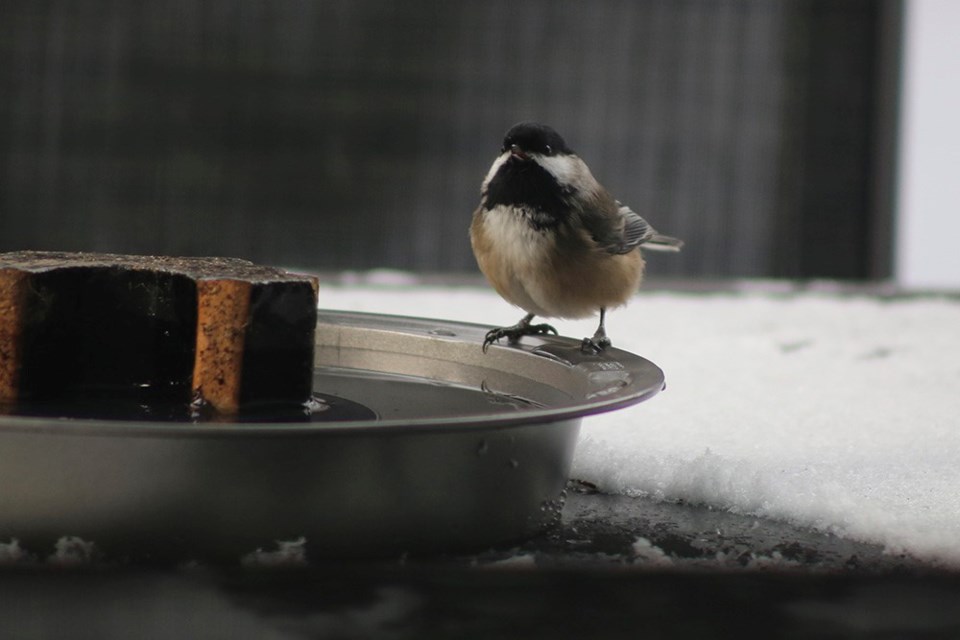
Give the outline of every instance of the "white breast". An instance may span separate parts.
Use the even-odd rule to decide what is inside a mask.
[[[516,211],[510,207],[498,206],[486,213],[485,220],[486,231],[493,241],[502,259],[513,269],[519,271],[527,271],[540,265],[547,259],[547,253],[550,246],[542,232],[536,230]]]
[[[537,231],[523,218],[522,214],[510,207],[498,206],[484,213],[484,233],[490,241],[491,254],[480,266],[495,285],[503,297],[513,304],[537,315],[551,315],[541,285],[542,273],[550,268],[551,246],[543,232]]]

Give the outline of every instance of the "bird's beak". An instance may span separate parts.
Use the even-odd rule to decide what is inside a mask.
[[[523,161],[525,161],[529,159],[528,155],[521,150],[517,144],[512,144],[510,150],[511,156]]]

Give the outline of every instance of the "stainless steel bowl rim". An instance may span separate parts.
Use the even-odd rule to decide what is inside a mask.
[[[36,417],[10,415],[0,416],[0,433],[15,431],[48,432],[64,435],[84,436],[241,438],[260,437],[326,437],[332,435],[365,434],[375,431],[398,433],[455,431],[474,428],[495,429],[579,419],[583,417],[627,407],[649,399],[665,388],[663,372],[652,362],[635,354],[611,347],[597,356],[584,355],[593,362],[616,364],[632,373],[628,383],[606,395],[558,407],[531,408],[516,412],[444,417],[335,421],[319,423],[187,423]],[[459,356],[467,355],[475,365],[485,358],[504,360],[505,356],[541,357],[546,347],[558,347],[576,355],[581,341],[565,337],[550,336],[525,338],[517,345],[493,344],[485,354],[481,351],[482,338],[490,327],[471,323],[385,314],[321,310],[318,317],[317,343],[319,352],[324,336],[342,329],[392,333],[396,338],[427,341],[434,350],[457,345]]]

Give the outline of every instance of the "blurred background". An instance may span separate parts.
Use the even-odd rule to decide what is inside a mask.
[[[535,119],[554,125],[613,193],[664,231],[688,241],[683,254],[651,257],[651,275],[682,278],[755,277],[885,279],[897,276],[898,186],[906,16],[912,0],[565,0],[490,0],[480,3],[367,0],[63,0],[4,0],[0,13],[0,251],[39,249],[243,257],[263,263],[322,270],[393,268],[422,272],[477,273],[466,233],[482,180],[507,128],[518,120]]]

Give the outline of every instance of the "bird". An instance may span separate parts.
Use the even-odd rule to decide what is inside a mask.
[[[527,312],[515,325],[493,328],[484,335],[483,350],[505,338],[513,345],[523,336],[558,334],[551,324],[533,323],[535,317],[570,319],[585,318],[599,313],[597,332],[581,341],[581,352],[597,355],[612,344],[605,327],[606,310],[626,304],[640,286],[645,264],[640,249],[679,251],[684,241],[657,232],[646,220],[613,197],[595,178],[586,164],[553,127],[537,122],[520,122],[506,131],[500,151],[482,181],[480,202],[473,214],[469,232],[473,253],[480,269],[497,293],[509,303]]]

